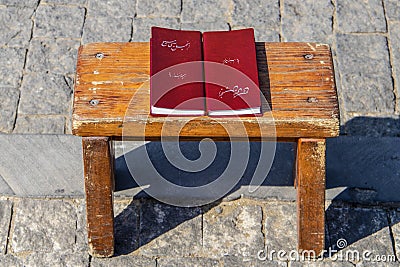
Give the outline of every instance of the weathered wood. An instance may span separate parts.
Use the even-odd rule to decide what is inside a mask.
[[[114,255],[114,227],[113,222],[114,218],[113,209],[114,167],[114,158],[111,138],[99,137],[83,137],[82,141],[86,200],[87,224],[89,252],[92,256],[101,257],[108,257]]]
[[[264,113],[264,116],[257,118],[244,117],[240,118],[218,118],[200,117],[187,123],[179,133],[182,139],[213,137],[227,140],[228,135],[223,126],[228,124],[233,128],[245,127],[248,138],[269,137],[274,136],[287,138],[312,137],[333,137],[339,134],[338,108],[331,53],[327,45],[311,43],[256,43],[260,85],[261,89],[268,101],[272,111]],[[167,119],[149,116],[149,43],[98,43],[83,45],[79,51],[74,100],[73,123],[73,134],[83,136],[117,136],[126,135],[129,126],[129,135],[135,138],[145,137],[152,140],[160,138],[162,126],[167,123],[170,129],[176,129],[185,119],[177,117]],[[176,131],[165,131],[162,136],[176,136]],[[244,133],[229,133],[233,137],[241,137]],[[124,125],[124,117],[129,106],[129,113]],[[276,128],[276,134],[273,128],[274,124]]]
[[[317,256],[321,253],[324,248],[325,242],[325,181],[325,139],[308,139],[300,138],[297,143],[296,172],[297,197],[298,241],[298,246],[299,250],[313,250]]]

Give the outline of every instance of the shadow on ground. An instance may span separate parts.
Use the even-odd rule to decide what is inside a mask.
[[[382,208],[382,205],[400,203],[400,141],[398,137],[400,131],[399,120],[393,119],[365,118],[361,117],[349,121],[342,129],[342,136],[327,140],[327,198],[333,201],[326,211],[326,225],[327,231],[326,248],[338,249],[337,240],[344,238],[349,246],[366,237],[383,234],[391,245],[389,226],[398,223],[400,216],[390,216],[390,208]],[[128,254],[186,221],[190,220],[216,205],[218,201],[201,208],[183,208],[160,204],[166,212],[166,220],[161,224],[157,222],[157,215],[154,208],[137,205],[140,199],[150,197],[140,189],[131,175],[123,156],[116,158],[116,189],[117,193],[135,197],[132,203],[116,217],[116,249],[118,254]],[[294,200],[296,195],[293,185],[293,166],[295,150],[295,143],[277,143],[275,158],[270,172],[256,192],[249,192],[248,186],[259,162],[260,144],[256,142],[250,142],[250,157],[247,167],[237,184],[225,195],[225,199],[234,199],[242,196],[259,199],[269,199]],[[217,156],[209,168],[197,173],[183,171],[171,165],[163,153],[160,142],[151,142],[127,152],[128,158],[136,158],[140,166],[140,158],[147,152],[157,171],[170,182],[189,187],[205,185],[217,179],[229,162],[230,146],[229,142],[216,142]],[[193,160],[200,156],[199,142],[183,142],[179,146],[186,157]],[[138,232],[133,233],[129,227],[136,223]],[[173,194],[169,197],[190,198],[190,194],[177,196]],[[333,204],[346,202],[345,207]],[[132,217],[136,218],[134,223],[129,221]],[[365,136],[356,136],[357,132]],[[384,137],[375,137],[380,134]],[[147,171],[142,169],[143,174]]]

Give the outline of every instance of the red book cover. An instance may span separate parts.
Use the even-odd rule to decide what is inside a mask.
[[[208,115],[213,116],[238,115],[261,114],[261,98],[258,79],[258,75],[254,37],[254,32],[252,28],[247,29],[221,32],[203,32],[204,70],[206,98],[206,103]]]
[[[201,33],[198,31],[185,31],[168,29],[157,27],[152,27],[152,36],[150,42],[150,53],[151,57],[150,61],[150,93],[151,115],[205,115],[205,110],[203,72],[203,67],[201,62],[194,64],[192,63],[188,65],[187,62],[202,61],[202,50]]]

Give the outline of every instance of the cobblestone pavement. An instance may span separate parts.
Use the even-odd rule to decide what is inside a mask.
[[[149,41],[150,27],[154,25],[179,29],[195,29],[203,31],[236,29],[254,27],[257,41],[304,41],[328,43],[332,47],[340,106],[342,135],[378,136],[400,137],[400,0],[200,0],[158,1],[148,0],[0,0],[0,133],[71,134],[70,116],[72,107],[73,83],[78,46],[91,42],[108,42]],[[376,206],[335,202],[326,204],[326,249],[339,249],[338,240],[344,239],[347,245],[341,252],[370,251],[371,260],[381,256],[396,255],[396,263],[330,259],[314,262],[287,260],[267,254],[281,249],[287,252],[296,248],[297,239],[295,202],[285,201],[241,199],[211,204],[209,206],[189,209],[173,207],[146,199],[117,198],[115,204],[116,249],[118,257],[107,259],[92,258],[88,255],[85,222],[85,204],[82,198],[66,198],[41,199],[0,196],[0,266],[359,266],[398,266],[400,255],[400,209],[392,206]],[[396,153],[390,160],[397,162],[399,158]]]
[[[0,0],[0,56],[2,60],[0,71],[0,132],[11,133],[71,133],[70,118],[76,55],[79,45],[90,42],[129,41],[149,41],[150,26],[155,25],[180,29],[195,29],[203,31],[237,29],[245,27],[254,27],[257,41],[311,41],[329,43],[333,50],[341,113],[342,135],[400,136],[399,116],[400,112],[400,6],[399,0],[255,0],[184,0],[180,1],[126,0]]]
[[[344,204],[330,204],[326,211],[327,215],[327,232],[326,249],[340,250],[334,256],[314,261],[296,260],[296,255],[288,253],[295,250],[297,244],[295,203],[282,201],[256,201],[249,199],[242,199],[226,202],[215,203],[199,208],[182,208],[174,207],[150,200],[135,200],[119,197],[115,202],[115,215],[116,257],[107,259],[91,258],[87,252],[84,199],[50,199],[4,198],[0,199],[0,266],[356,266],[398,266],[398,262],[386,262],[382,265],[376,264],[375,260],[391,257],[395,258],[400,256],[400,209],[393,208],[349,206]],[[368,249],[370,262],[366,258],[362,259],[339,257],[349,251],[359,251],[360,254]],[[284,250],[287,254],[278,254],[272,251]]]

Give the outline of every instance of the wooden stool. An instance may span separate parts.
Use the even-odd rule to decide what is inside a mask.
[[[324,249],[325,223],[325,139],[339,135],[339,113],[331,53],[328,45],[311,43],[256,43],[260,85],[261,89],[267,97],[271,111],[256,120],[250,117],[236,118],[219,118],[223,123],[244,125],[249,139],[258,140],[262,137],[270,137],[271,132],[261,133],[260,128],[271,125],[271,114],[274,119],[277,141],[297,141],[296,173],[295,186],[297,186],[298,246],[299,250],[314,250],[317,254]],[[161,130],[166,118],[149,116],[149,43],[96,43],[82,46],[79,50],[74,98],[73,121],[73,135],[82,136],[89,249],[91,255],[101,257],[112,256],[114,252],[113,215],[114,159],[111,140],[121,139],[126,122],[133,129],[130,133],[132,139],[160,140]],[[214,120],[207,117],[199,117],[188,122],[179,134],[180,140],[200,140],[204,138],[213,138],[226,141],[229,137],[223,127],[216,125]],[[133,118],[124,121],[125,113],[134,95],[134,101]],[[180,117],[168,117],[168,125],[179,125]]]

